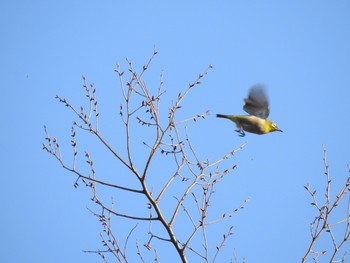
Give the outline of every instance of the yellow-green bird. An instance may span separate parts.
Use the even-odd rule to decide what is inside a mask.
[[[225,118],[229,119],[235,123],[237,127],[236,133],[237,131],[241,137],[245,136],[244,131],[261,135],[264,134],[275,131],[279,131],[282,132],[275,123],[267,119],[269,112],[269,103],[263,86],[259,84],[252,86],[248,94],[248,98],[244,99],[245,104],[242,108],[250,115],[231,115],[217,114],[216,116],[220,118]]]

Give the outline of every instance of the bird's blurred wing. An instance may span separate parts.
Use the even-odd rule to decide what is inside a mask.
[[[264,87],[263,85],[256,84],[249,91],[248,98],[244,99],[245,104],[243,108],[246,112],[252,115],[265,119],[268,117],[269,113],[269,104]]]

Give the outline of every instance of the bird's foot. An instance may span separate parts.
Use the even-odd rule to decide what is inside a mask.
[[[245,134],[244,130],[236,129],[238,130],[235,130],[238,134],[240,137],[244,137],[245,135]]]

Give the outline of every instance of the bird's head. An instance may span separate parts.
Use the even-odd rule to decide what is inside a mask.
[[[279,131],[279,132],[283,132],[276,124],[270,121],[268,121],[268,132]]]

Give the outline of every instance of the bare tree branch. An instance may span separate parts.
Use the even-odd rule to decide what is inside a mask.
[[[350,190],[350,176],[346,181],[344,185],[336,195],[334,202],[332,202],[331,189],[331,183],[329,167],[327,161],[327,156],[325,147],[323,147],[324,156],[323,158],[325,170],[326,186],[324,195],[326,200],[320,205],[316,197],[317,190],[312,191],[309,184],[303,187],[308,191],[312,199],[311,205],[315,207],[318,213],[315,218],[310,224],[310,231],[312,239],[308,248],[303,258],[302,257],[302,262],[306,262],[306,261],[312,253],[316,256],[312,259],[316,262],[318,262],[318,258],[322,255],[324,255],[329,252],[331,253],[330,262],[336,262],[335,259],[343,245],[349,240],[349,229],[350,213],[349,215],[350,198],[347,205],[348,209],[345,218],[335,223],[331,223],[331,216],[340,203],[344,197]],[[313,249],[316,243],[324,233],[330,237],[333,247],[333,251],[329,251],[325,250],[321,251],[316,251]],[[338,243],[333,232],[333,227],[342,223],[346,222],[346,225],[344,233],[344,238]],[[341,262],[342,262],[346,254],[343,254]]]
[[[188,262],[186,251],[191,251],[208,263],[211,257],[214,262],[231,232],[225,233],[222,241],[212,253],[206,236],[207,226],[217,223],[229,218],[236,212],[243,208],[247,201],[237,208],[229,208],[230,212],[209,222],[206,220],[213,195],[217,184],[238,166],[222,169],[218,168],[221,162],[233,156],[238,151],[243,148],[245,144],[216,160],[212,162],[208,159],[201,160],[195,150],[195,145],[191,142],[187,126],[189,122],[194,123],[198,120],[205,120],[209,114],[209,110],[202,114],[198,114],[178,120],[177,113],[182,107],[182,102],[193,89],[201,84],[202,79],[207,75],[211,65],[192,82],[188,86],[184,92],[180,92],[165,114],[161,114],[161,101],[164,94],[163,85],[163,72],[161,73],[158,86],[154,92],[148,86],[143,78],[158,52],[154,50],[153,54],[139,72],[135,70],[132,62],[127,59],[128,70],[124,73],[118,63],[115,71],[119,79],[121,98],[119,113],[124,130],[125,141],[121,143],[115,148],[99,129],[99,119],[100,113],[97,106],[96,89],[93,85],[88,85],[85,76],[83,76],[83,86],[88,102],[87,111],[83,106],[75,107],[65,99],[57,95],[57,99],[76,115],[79,121],[74,121],[71,131],[71,145],[73,150],[72,165],[68,165],[64,159],[57,139],[50,137],[45,126],[46,143],[42,147],[57,160],[63,168],[77,177],[74,187],[78,187],[81,180],[91,190],[93,203],[98,206],[101,212],[94,212],[90,210],[102,223],[103,231],[100,235],[104,249],[100,250],[90,250],[85,252],[97,253],[107,263],[107,253],[120,262],[128,262],[127,248],[130,244],[130,239],[136,227],[132,227],[124,241],[117,235],[113,234],[111,223],[112,217],[149,222],[148,239],[144,246],[150,252],[152,248],[152,240],[171,244],[182,262]],[[127,171],[123,185],[100,179],[100,175],[96,172],[94,161],[86,149],[84,155],[89,172],[83,172],[79,166],[76,134],[76,128],[97,138],[101,145],[108,150]],[[100,196],[103,192],[97,190],[97,184],[112,189],[122,193],[127,192],[143,198],[147,201],[147,208],[150,214],[134,215],[127,211],[122,213],[114,204],[108,205]],[[161,187],[148,184],[146,179],[156,176],[150,172],[156,162],[157,158],[164,156],[170,158],[175,165],[175,169],[169,173],[165,183]],[[137,144],[132,132],[143,125],[153,132],[153,137],[148,138],[141,145]],[[181,234],[182,241],[178,240],[180,235],[174,230],[174,224],[181,224],[188,219],[193,229],[186,233]],[[170,212],[163,213],[168,204],[161,205],[161,201],[170,196],[174,196],[177,202]],[[203,234],[203,245],[190,244],[200,229]],[[137,239],[135,245],[136,252],[141,262],[146,262]],[[157,235],[153,226],[156,222],[163,229],[166,234]],[[143,166],[136,158],[142,150],[145,160]],[[138,187],[129,186],[130,175],[138,182]],[[153,250],[155,262],[160,262],[157,247]],[[187,203],[196,205],[198,211],[193,211],[187,208]],[[181,188],[175,191],[171,188],[173,184],[180,184]],[[202,255],[195,246],[206,248]]]

